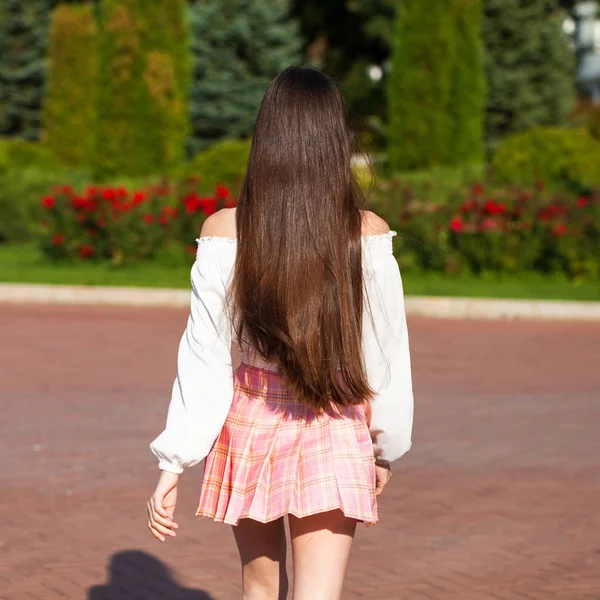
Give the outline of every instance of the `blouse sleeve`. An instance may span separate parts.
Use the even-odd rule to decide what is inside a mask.
[[[364,344],[363,348],[368,380],[375,393],[371,403],[371,415],[370,430],[374,448],[374,455],[378,460],[391,462],[399,458],[410,449],[413,419],[413,394],[408,334],[404,303],[402,280],[397,262],[392,253],[392,238],[395,233],[391,232],[366,251],[365,284],[368,298],[363,329]]]
[[[184,467],[193,466],[205,458],[224,423],[233,398],[233,376],[231,352],[231,326],[225,310],[226,283],[222,260],[210,243],[200,243],[206,238],[201,238],[196,259],[191,271],[191,309],[186,328],[179,345],[177,363],[177,374],[174,383],[164,431],[150,445],[150,449],[158,459],[160,469],[180,474]]]

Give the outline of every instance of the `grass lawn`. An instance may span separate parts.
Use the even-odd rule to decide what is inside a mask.
[[[46,259],[34,244],[16,245],[0,245],[0,282],[45,283],[80,285],[100,285],[188,288],[191,263],[185,265],[172,259],[134,265],[119,266],[90,262],[54,263]],[[445,277],[438,274],[407,274],[403,276],[406,295],[413,295],[479,297],[529,299],[583,300],[600,301],[600,282],[570,282],[561,276],[544,277],[538,274],[527,274],[498,277],[489,275],[485,277]]]

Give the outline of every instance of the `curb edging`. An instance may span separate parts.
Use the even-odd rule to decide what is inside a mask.
[[[486,299],[443,297],[407,296],[405,300],[406,313],[411,316],[451,319],[487,319],[491,320],[512,319],[600,321],[600,302]],[[10,284],[0,284],[0,303],[28,304],[85,305],[188,308],[190,301],[190,290],[171,289],[83,286],[30,284]]]

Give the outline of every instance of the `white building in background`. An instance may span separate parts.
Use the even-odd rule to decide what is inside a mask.
[[[578,58],[578,70],[577,77],[580,87],[589,94],[594,101],[600,103],[600,9],[596,0],[588,0],[577,3],[573,12],[574,20],[571,25],[565,21],[565,31],[572,31],[574,38],[574,43]]]

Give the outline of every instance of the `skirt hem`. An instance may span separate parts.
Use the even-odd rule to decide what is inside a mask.
[[[250,513],[242,513],[236,520],[223,516],[217,516],[216,512],[200,509],[196,511],[195,516],[201,518],[209,518],[218,523],[222,523],[234,526],[238,525],[240,520],[247,518],[265,524],[276,520],[287,515],[292,515],[298,518],[303,518],[326,512],[337,510],[341,510],[346,518],[354,519],[365,524],[366,526],[375,525],[378,521],[377,517],[373,518],[368,518],[363,515],[350,514],[339,505],[337,506],[327,507],[301,513],[291,510],[283,510],[280,514],[270,515],[268,517],[253,515]]]

